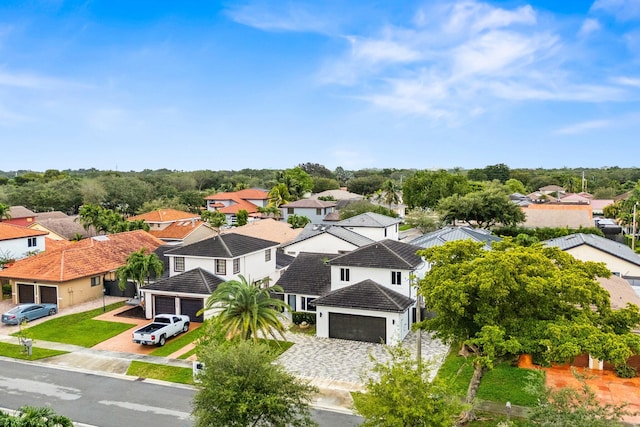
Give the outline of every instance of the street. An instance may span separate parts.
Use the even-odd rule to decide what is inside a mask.
[[[173,386],[146,381],[139,381],[133,378],[120,378],[81,372],[76,372],[39,365],[19,362],[5,358],[0,358],[0,406],[9,409],[17,409],[25,405],[38,406],[51,406],[57,413],[72,418],[75,422],[102,427],[149,426],[160,427],[193,426],[193,421],[190,417],[192,398],[195,392],[193,388],[179,385]],[[322,427],[337,426],[357,426],[361,419],[355,416],[320,410],[313,410],[314,418]]]

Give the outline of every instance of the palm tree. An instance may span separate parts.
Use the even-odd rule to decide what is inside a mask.
[[[267,216],[271,216],[275,219],[278,220],[281,218],[282,214],[281,210],[273,204],[269,204],[268,206],[264,207],[259,207],[257,208],[258,212],[262,214]]]
[[[216,233],[216,234],[220,234],[220,229],[223,225],[227,224],[227,219],[225,214],[221,212],[217,211],[212,211],[206,210],[201,212],[201,219],[212,227]]]
[[[10,210],[10,206],[0,203],[0,221],[3,219],[7,219],[7,220],[11,219]]]
[[[268,194],[269,205],[278,208],[282,205],[288,203],[292,197],[287,185],[284,183],[279,183],[270,190]]]
[[[393,204],[399,204],[401,199],[400,195],[400,191],[397,185],[390,179],[389,179],[384,182],[382,187],[378,193],[377,200],[384,203],[389,206],[390,210]]]
[[[132,253],[128,256],[126,264],[120,267],[116,271],[116,275],[119,280],[119,288],[124,290],[128,281],[130,279],[136,284],[136,296],[140,296],[140,288],[148,284],[152,273],[157,277],[161,276],[165,266],[155,253],[147,253],[148,248],[143,248],[138,251]]]
[[[271,292],[283,292],[281,286],[261,287],[259,283],[250,282],[243,276],[239,275],[239,280],[233,280],[222,283],[208,299],[202,311],[219,307],[222,311],[216,316],[220,326],[227,337],[239,337],[244,340],[252,339],[257,342],[260,333],[265,336],[269,335],[277,339],[274,331],[278,332],[283,339],[285,329],[281,321],[284,317],[282,311],[290,308],[284,301],[271,297]]]

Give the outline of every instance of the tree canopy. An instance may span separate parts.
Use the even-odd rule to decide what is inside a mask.
[[[136,295],[140,296],[140,288],[148,284],[151,277],[161,277],[164,267],[163,263],[155,253],[149,253],[147,248],[143,248],[138,251],[134,252],[128,256],[126,264],[116,269],[116,275],[119,281],[119,287],[124,290],[128,280],[132,280],[136,286]]]
[[[463,195],[472,190],[466,177],[460,174],[452,174],[444,170],[436,171],[429,171],[423,170],[417,172],[405,180],[402,189],[404,203],[411,209],[418,207],[434,209],[440,199],[456,194]]]

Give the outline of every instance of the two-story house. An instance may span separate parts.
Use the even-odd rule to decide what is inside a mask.
[[[234,192],[223,192],[205,197],[206,209],[210,211],[217,211],[225,214],[228,225],[234,225],[237,221],[237,213],[241,210],[247,211],[250,217],[261,217],[257,209],[268,205],[268,192],[260,189],[245,189]]]
[[[17,260],[25,257],[31,254],[36,254],[45,250],[46,239],[45,237],[49,232],[37,230],[2,222],[0,225],[0,258],[4,260]]]
[[[338,222],[333,225],[343,227],[376,241],[388,239],[395,240],[399,240],[399,225],[402,220],[372,212],[367,212]]]
[[[200,215],[173,209],[159,209],[146,213],[128,218],[129,221],[141,220],[150,226],[149,233],[162,240],[169,245],[177,245],[193,243],[206,238],[214,236],[216,233],[209,225],[200,219]]]
[[[283,220],[287,222],[289,217],[294,215],[299,216],[303,216],[309,218],[312,224],[320,224],[325,222],[325,218],[334,211],[336,205],[336,201],[324,201],[316,199],[301,199],[296,201],[284,204],[280,206]]]

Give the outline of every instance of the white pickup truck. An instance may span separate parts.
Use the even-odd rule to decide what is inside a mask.
[[[146,325],[134,331],[132,337],[134,343],[138,343],[144,345],[156,345],[163,346],[167,338],[172,337],[189,330],[190,318],[186,315],[164,314],[157,314],[152,323]]]

